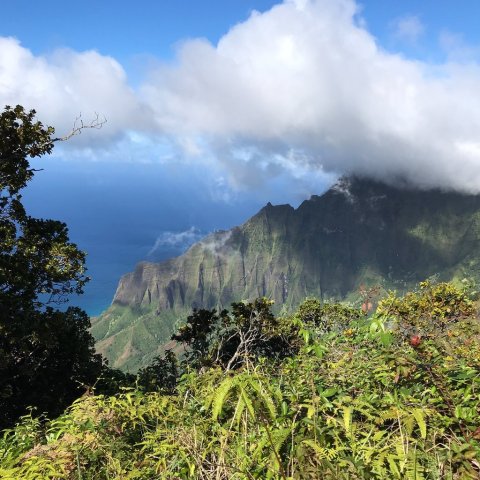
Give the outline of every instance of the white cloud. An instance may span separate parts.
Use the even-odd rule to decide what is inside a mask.
[[[134,92],[128,85],[126,74],[120,64],[111,57],[104,56],[94,51],[78,52],[65,49],[56,51],[49,56],[35,56],[15,39],[0,37],[0,104],[7,105],[21,104],[27,108],[34,108],[44,123],[56,126],[57,134],[62,135],[70,131],[77,116],[81,113],[87,124],[97,111],[109,121],[101,131],[85,139],[85,135],[76,137],[71,143],[80,145],[87,141],[101,143],[108,139],[116,138],[123,135],[126,129],[146,129],[150,123],[149,116],[149,109],[140,103]]]
[[[128,132],[121,142],[129,142],[133,161],[139,138],[159,139],[164,158],[188,157],[190,162],[205,162],[206,169],[238,186],[248,184],[261,188],[270,178],[285,175],[308,178],[331,174],[354,173],[394,181],[397,177],[425,187],[435,186],[480,192],[480,64],[474,61],[463,62],[450,58],[443,64],[434,65],[391,53],[382,48],[368,31],[354,0],[287,0],[264,13],[254,12],[249,19],[233,28],[215,45],[200,39],[186,41],[180,48],[175,63],[155,68],[136,91],[129,87],[125,72],[115,60],[95,52],[62,51],[49,56],[35,56],[13,39],[0,39],[0,102],[36,107],[46,123],[69,126],[76,114],[98,111],[107,116],[109,123],[102,133],[88,136],[88,141],[106,142]],[[411,38],[421,33],[421,24],[412,19],[401,28]]]
[[[203,40],[187,41],[179,52],[177,65],[158,69],[143,87],[142,94],[154,110],[158,128],[175,136],[203,135],[220,161],[227,165],[236,181],[258,183],[286,168],[294,172],[321,169],[327,172],[354,173],[389,179],[401,178],[422,186],[440,186],[480,192],[480,156],[457,145],[476,143],[480,135],[480,68],[478,64],[446,63],[442,65],[431,65],[390,53],[380,47],[358,18],[357,6],[352,0],[312,0],[300,2],[287,1],[262,14],[255,13],[245,22],[234,27],[214,46]]]
[[[419,17],[414,15],[409,15],[399,18],[392,22],[392,26],[393,32],[394,37],[399,40],[414,44],[418,41],[420,37],[424,34],[425,28]]]
[[[199,240],[204,236],[198,229],[193,226],[184,231],[178,232],[165,231],[160,235],[157,238],[153,246],[148,253],[148,257],[152,255],[162,248],[164,248],[184,250]]]

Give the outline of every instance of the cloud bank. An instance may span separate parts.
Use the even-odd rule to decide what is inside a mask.
[[[109,141],[129,131],[168,141],[175,159],[180,155],[191,160],[222,166],[233,183],[258,186],[272,177],[286,175],[296,178],[322,174],[357,174],[390,181],[408,182],[425,188],[435,186],[480,193],[480,65],[474,61],[457,61],[450,55],[443,64],[430,64],[385,51],[363,24],[357,4],[352,0],[287,0],[264,13],[253,13],[249,19],[233,28],[215,45],[200,39],[187,41],[180,47],[175,62],[155,69],[135,91],[129,87],[125,72],[115,60],[95,52],[58,52],[49,57],[35,57],[13,39],[0,39],[0,102],[21,103],[34,107],[51,121],[64,123],[81,111],[100,111],[108,117],[109,123],[100,137]]]
[[[139,101],[135,92],[129,87],[126,73],[118,62],[112,58],[94,51],[78,52],[66,49],[58,50],[47,56],[35,56],[16,39],[0,37],[0,102],[1,106],[21,104],[27,108],[34,108],[43,123],[55,125],[57,134],[62,135],[67,134],[72,128],[75,119],[80,113],[87,124],[97,111],[108,119],[108,127],[103,128],[100,135],[89,135],[88,142],[119,140],[128,129],[148,129],[151,122],[147,105]],[[85,142],[84,135],[74,139],[74,144]]]

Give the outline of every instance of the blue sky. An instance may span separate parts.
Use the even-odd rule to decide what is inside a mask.
[[[132,269],[137,260],[158,260],[179,253],[203,234],[242,223],[268,201],[297,205],[311,194],[320,193],[341,174],[360,174],[391,181],[401,177],[423,188],[436,187],[480,193],[480,31],[477,26],[480,10],[478,1],[310,0],[276,2],[268,0],[166,1],[37,2],[18,0],[3,3],[0,24],[0,103],[20,103],[37,110],[40,119],[55,126],[59,134],[68,132],[80,111],[86,122],[98,111],[109,120],[101,130],[89,131],[56,147],[54,155],[39,162],[43,170],[25,192],[25,200],[33,215],[62,219],[70,226],[72,239],[88,252],[89,273],[94,277],[84,297],[77,302],[95,315],[109,304],[120,274]]]
[[[104,0],[100,2],[85,1],[80,4],[55,0],[44,2],[33,2],[29,0],[2,3],[2,17],[0,32],[1,36],[14,36],[35,53],[42,54],[58,48],[67,47],[76,50],[97,49],[104,54],[113,56],[132,70],[142,62],[142,56],[165,59],[172,59],[176,44],[190,38],[204,37],[215,43],[234,25],[247,19],[253,9],[263,12],[280,2],[269,0],[165,0],[157,2],[150,0],[140,0],[133,2],[126,0]],[[439,36],[444,32],[460,35],[467,44],[480,44],[480,31],[478,27],[479,3],[475,0],[464,0],[457,2],[446,0],[363,0],[358,3],[368,28],[384,45],[411,52],[408,45],[399,45],[392,37],[392,25],[399,19],[412,16],[419,18],[424,25],[425,31],[417,54],[429,59],[433,58],[440,59],[443,54],[439,44]]]

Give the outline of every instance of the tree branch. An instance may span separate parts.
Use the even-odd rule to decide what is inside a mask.
[[[100,115],[95,111],[95,117],[88,123],[84,123],[81,113],[77,116],[75,120],[71,131],[65,136],[52,139],[52,142],[65,141],[73,137],[73,136],[80,135],[84,129],[101,129],[107,121],[106,117],[100,118]]]

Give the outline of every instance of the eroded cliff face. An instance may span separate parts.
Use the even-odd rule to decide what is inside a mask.
[[[202,307],[210,308],[229,303],[234,299],[271,295],[277,302],[284,303],[287,297],[286,285],[291,255],[288,239],[288,231],[291,218],[295,211],[290,205],[275,207],[269,205],[243,226],[228,231],[215,233],[210,235],[191,247],[184,255],[160,264],[155,264],[143,262],[138,264],[135,271],[121,278],[113,303],[122,306],[132,305],[147,306],[154,304],[157,311]]]
[[[98,341],[98,349],[117,367],[134,369],[150,360],[163,349],[178,323],[182,323],[192,308],[227,308],[231,302],[265,296],[273,299],[277,309],[291,309],[308,296],[340,299],[352,297],[361,284],[381,284],[389,288],[403,289],[436,273],[447,279],[456,276],[478,276],[480,236],[480,197],[441,192],[398,189],[374,182],[353,179],[342,181],[322,196],[314,196],[295,209],[288,205],[273,206],[269,204],[243,225],[232,230],[213,233],[191,247],[184,255],[161,263],[140,262],[134,272],[124,275],[121,279],[111,307],[95,321],[92,330]]]

